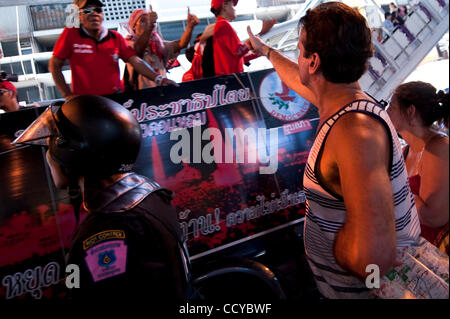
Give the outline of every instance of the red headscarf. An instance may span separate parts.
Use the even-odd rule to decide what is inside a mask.
[[[149,45],[151,53],[155,54],[161,59],[163,59],[164,51],[164,45],[163,40],[159,34],[155,29],[150,36]],[[132,39],[137,37],[136,32],[135,34],[134,28],[137,22],[138,22],[142,15],[150,13],[144,9],[138,9],[133,12],[130,17],[128,23],[128,30],[132,37]]]
[[[0,89],[4,89],[12,91],[15,93],[17,93],[17,89],[16,88],[11,82],[7,81],[1,81],[0,84]]]

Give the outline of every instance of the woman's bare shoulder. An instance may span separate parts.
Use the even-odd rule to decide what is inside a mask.
[[[445,135],[441,134],[435,134],[430,140],[427,144],[425,149],[427,153],[429,153],[442,159],[449,159],[449,137]]]

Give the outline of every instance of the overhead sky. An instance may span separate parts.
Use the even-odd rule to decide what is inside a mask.
[[[211,4],[211,0],[145,0],[155,6],[163,9],[168,8],[177,8],[186,7],[188,3],[191,7],[199,6],[203,6],[207,7]],[[58,3],[62,0],[0,0],[0,6],[30,5],[44,4],[53,3]],[[252,6],[256,4],[256,0],[241,0],[238,6]],[[117,1],[126,1],[124,0],[114,0]],[[134,0],[126,0],[131,2]]]
[[[171,12],[175,14],[182,13],[180,12],[186,10],[187,6],[189,6],[192,12],[198,15],[210,15],[210,10],[211,0],[188,0],[190,1],[182,0],[147,0],[147,6],[151,4],[154,10],[162,13],[167,12],[167,13]],[[256,0],[241,0],[238,4],[236,8],[238,12],[243,10],[248,11],[251,9],[256,9]]]
[[[210,7],[211,0],[188,0],[190,1],[182,0],[169,0],[171,1],[163,0],[147,0],[147,4],[152,4],[152,6],[157,7],[162,9],[186,7],[188,5],[191,7],[202,7],[200,6]],[[256,0],[241,0],[238,4],[238,8],[244,6],[256,7]]]

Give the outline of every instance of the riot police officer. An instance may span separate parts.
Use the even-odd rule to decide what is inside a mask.
[[[76,230],[68,256],[68,263],[80,266],[80,288],[71,290],[72,298],[89,300],[140,299],[144,298],[149,302],[156,300],[180,300],[185,298],[189,280],[188,256],[185,248],[175,210],[171,204],[172,193],[151,180],[132,171],[140,148],[141,140],[140,126],[130,112],[122,106],[107,98],[87,95],[75,97],[61,105],[51,105],[13,144],[34,144],[48,146],[47,159],[55,185],[59,188],[69,187],[72,193],[78,189],[82,195],[82,206],[88,213]]]

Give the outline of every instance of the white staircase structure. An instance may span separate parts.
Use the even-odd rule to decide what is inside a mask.
[[[449,29],[449,0],[421,0],[412,2],[412,9],[407,16],[403,25],[398,27],[391,33],[384,30],[389,36],[381,43],[373,36],[373,42],[375,51],[374,57],[370,59],[369,69],[359,81],[363,89],[378,100],[388,100],[394,88],[399,85],[411,74]],[[263,39],[270,45],[291,54],[295,52],[298,40],[298,20],[305,14],[307,9],[312,8],[326,1],[322,0],[308,0],[292,20],[277,25]],[[375,1],[370,1],[379,7],[380,13],[384,12]]]

